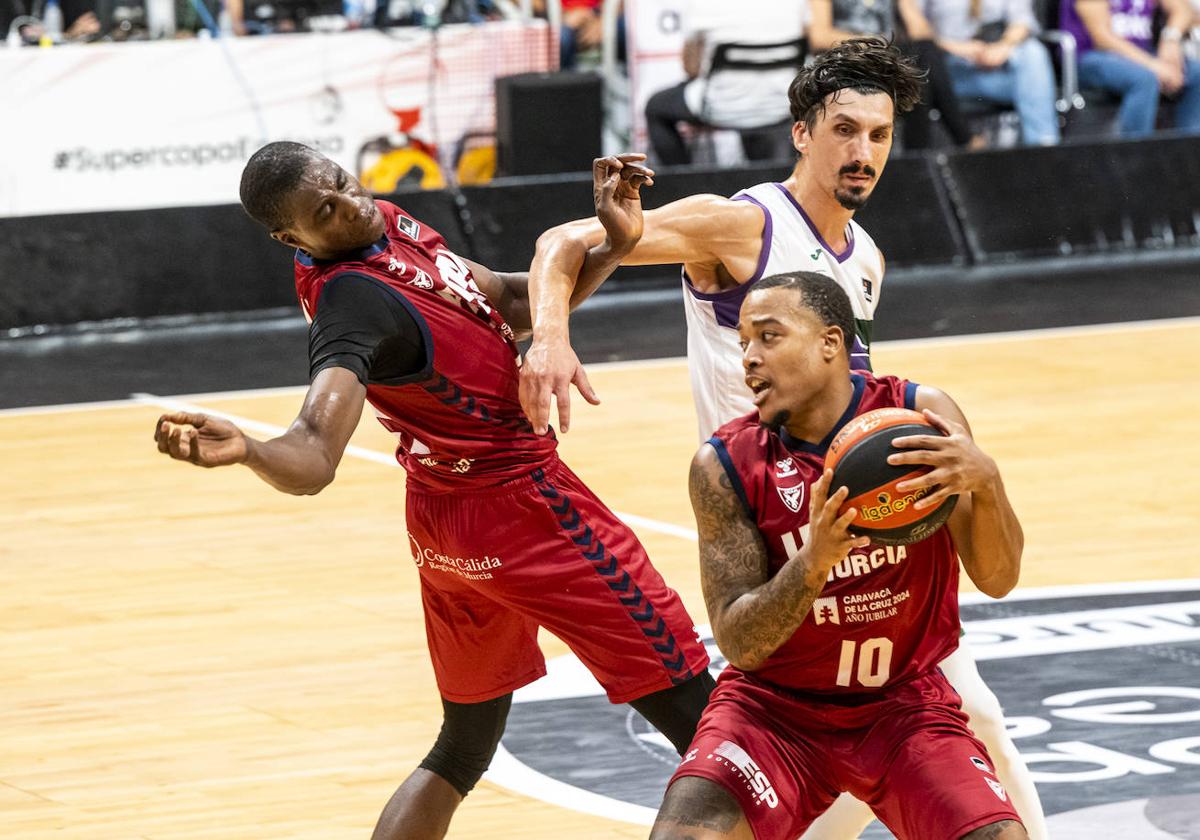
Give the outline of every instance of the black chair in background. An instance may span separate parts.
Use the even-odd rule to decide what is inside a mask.
[[[786,69],[798,72],[803,66],[808,53],[808,43],[806,37],[792,40],[772,43],[720,43],[715,46],[707,70],[701,78],[705,85],[700,114],[704,124],[695,128],[694,135],[699,141],[707,144],[709,157],[715,160],[712,131],[717,130],[733,130],[739,133],[745,157],[751,161],[782,159],[790,156],[792,152],[790,133],[792,122],[790,116],[766,125],[748,128],[723,124],[709,115],[708,86],[714,76],[727,71],[767,72]]]

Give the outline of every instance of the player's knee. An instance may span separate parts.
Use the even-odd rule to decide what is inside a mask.
[[[1028,835],[1021,823],[1014,820],[1003,820],[977,829],[963,836],[960,840],[1028,840]]]
[[[633,701],[629,704],[674,745],[679,754],[684,755],[693,738],[710,695],[716,683],[707,670],[683,683],[645,696]]]
[[[472,790],[489,766],[503,733],[512,698],[510,694],[503,697],[481,703],[463,704],[443,700],[444,717],[442,726],[434,746],[419,766],[436,774],[447,781],[464,797]]]
[[[650,840],[682,840],[687,837],[699,840],[750,840],[753,836],[746,818],[734,797],[722,786],[703,778],[687,776],[678,779],[669,786],[651,832]]]

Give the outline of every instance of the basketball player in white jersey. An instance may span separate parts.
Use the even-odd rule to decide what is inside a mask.
[[[857,325],[852,365],[868,369],[872,322],[884,275],[884,258],[869,235],[853,219],[854,212],[866,203],[888,160],[896,114],[908,112],[920,97],[921,75],[895,50],[878,39],[854,39],[829,50],[796,77],[789,90],[793,142],[800,159],[785,182],[760,184],[727,198],[707,194],[689,197],[641,215],[635,191],[653,175],[629,156],[597,160],[595,174],[598,184],[610,170],[631,166],[644,169],[643,177],[623,180],[629,226],[642,228],[642,238],[623,263],[633,265],[682,263],[684,296],[688,327],[688,361],[701,441],[723,424],[754,409],[746,386],[736,328],[741,302],[757,279],[781,272],[803,270],[831,275],[849,295]],[[523,406],[538,433],[547,431],[553,395],[564,433],[570,425],[569,385],[574,384],[589,403],[599,402],[568,340],[569,295],[587,250],[604,242],[605,230],[595,218],[555,227],[540,238],[529,278],[535,337],[522,367],[521,398]],[[981,679],[969,650],[962,645],[941,666],[960,696],[975,732],[988,746],[1000,776],[1033,840],[1046,839],[1045,818],[1030,775],[1007,734],[998,700]],[[804,840],[852,840],[874,817],[866,805],[845,794],[804,834]]]

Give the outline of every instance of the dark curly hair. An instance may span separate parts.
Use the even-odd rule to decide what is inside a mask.
[[[775,288],[788,288],[799,292],[802,305],[815,313],[825,326],[838,326],[844,338],[844,348],[847,358],[851,356],[855,335],[855,319],[848,295],[838,283],[830,277],[815,272],[798,271],[779,273],[762,279],[753,286],[753,292]]]
[[[791,83],[788,94],[792,119],[810,124],[825,111],[827,97],[847,88],[860,93],[885,93],[892,99],[896,114],[908,113],[919,102],[926,74],[891,43],[875,36],[847,40],[819,55],[811,65],[803,69]]]
[[[280,141],[267,144],[254,153],[248,161],[241,176],[239,192],[242,205],[249,216],[273,231],[287,227],[292,221],[285,213],[284,206],[288,197],[318,153],[310,147],[292,141]]]

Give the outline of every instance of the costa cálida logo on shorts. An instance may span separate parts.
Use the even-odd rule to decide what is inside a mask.
[[[473,557],[468,558],[456,557],[422,546],[413,534],[409,532],[410,549],[417,568],[426,567],[432,571],[452,573],[469,580],[478,580],[493,579],[493,572],[503,565],[499,558],[487,555],[481,558]]]

